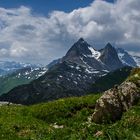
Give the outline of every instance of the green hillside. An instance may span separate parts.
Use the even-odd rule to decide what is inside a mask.
[[[19,78],[15,76],[10,75],[5,77],[0,77],[0,95],[4,93],[6,93],[12,89],[13,88],[20,85],[24,84],[28,84],[32,79],[31,80],[26,78],[22,77]]]
[[[101,95],[91,95],[89,96],[79,97],[63,99],[56,101],[44,104],[40,104],[32,106],[10,105],[4,105],[0,107],[0,139],[3,140],[92,140],[96,139],[101,140],[124,140],[122,139],[131,140],[140,140],[140,103],[132,108],[126,113],[125,112],[121,120],[113,124],[104,125],[104,124],[100,125],[90,122],[90,117],[94,111],[94,106],[96,101]]]
[[[60,99],[56,101],[45,103],[29,106],[16,105],[12,104],[8,105],[0,105],[0,140],[140,140],[140,101],[134,106],[130,108],[127,112],[123,113],[122,119],[114,123],[106,124],[96,124],[92,122],[91,117],[95,110],[95,105],[96,101],[100,98],[101,94],[97,94],[95,95],[91,95],[79,97]],[[140,90],[139,90],[140,69],[135,69],[127,80],[132,81],[138,85],[138,95]]]

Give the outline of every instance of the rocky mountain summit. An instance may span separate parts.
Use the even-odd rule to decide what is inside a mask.
[[[95,107],[95,111],[92,118],[94,122],[99,123],[112,122],[113,120],[113,122],[121,118],[122,114],[138,102],[140,98],[140,69],[134,69],[130,77],[124,82],[119,86],[116,85],[114,88],[109,90],[105,92],[104,93],[97,102]]]
[[[118,57],[117,53],[114,47],[109,43],[103,49],[98,51],[96,50],[90,45],[82,38],[80,38],[69,50],[66,55],[62,58],[62,61],[67,61],[74,62],[86,67],[90,72],[90,68],[91,69],[94,71],[95,69],[100,71],[103,70],[111,71],[123,67],[123,65],[119,58]]]
[[[105,46],[105,48],[101,50],[100,49],[101,55],[99,59],[102,61],[100,62],[103,62],[106,66],[107,64],[108,68],[110,71],[115,70],[119,68],[123,67],[123,65],[119,58],[117,53],[116,52],[115,48],[109,43]]]

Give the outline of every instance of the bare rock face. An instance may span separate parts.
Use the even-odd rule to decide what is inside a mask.
[[[114,70],[119,67],[120,68],[122,68],[124,66],[120,60],[116,51],[114,47],[109,43],[105,46],[105,48],[101,50],[99,51],[101,51],[101,55],[99,59],[102,61],[100,62],[102,62],[106,65],[108,66],[110,71]]]
[[[126,111],[131,107],[137,103],[137,102],[140,98],[140,91],[135,83],[128,81],[126,81],[119,86],[115,86],[114,88],[107,91],[101,97],[97,102],[95,107],[95,111],[93,115],[92,120],[96,123],[106,123],[113,122],[120,119],[122,115],[122,113]]]

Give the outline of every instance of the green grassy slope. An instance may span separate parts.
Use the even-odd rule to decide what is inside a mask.
[[[102,77],[93,84],[93,91],[96,91],[96,93],[98,92],[102,92],[107,90],[111,88],[115,85],[117,84],[118,85],[122,83],[122,82],[126,80],[126,78],[130,75],[132,68],[130,67],[125,67],[120,69],[119,69],[109,73],[106,75]]]
[[[0,95],[4,93],[6,93],[12,89],[13,88],[20,85],[24,84],[28,84],[32,79],[31,80],[29,79],[20,77],[20,78],[9,76],[11,77],[1,77],[0,80]]]
[[[122,139],[129,140],[140,140],[140,103],[132,108],[127,112],[123,116],[121,120],[113,124],[106,125],[102,124],[103,125],[98,125],[90,121],[90,117],[94,111],[95,101],[100,97],[99,93],[98,95],[92,95],[80,97],[62,99],[52,102],[29,106],[12,105],[8,106],[6,105],[0,106],[0,139],[3,140],[97,140],[124,140]]]

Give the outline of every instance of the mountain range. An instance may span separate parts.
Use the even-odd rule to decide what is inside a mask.
[[[49,69],[43,75],[27,84],[18,86],[14,88],[7,93],[3,94],[0,98],[0,100],[23,104],[31,104],[48,101],[54,100],[60,98],[75,96],[79,96],[84,95],[95,92],[93,86],[94,83],[102,77],[106,75],[111,72],[115,71],[122,68],[126,66],[131,66],[136,67],[137,65],[135,61],[133,61],[133,59],[127,52],[120,49],[116,49],[109,43],[102,49],[101,50],[97,50],[95,49],[90,45],[82,38],[80,38],[68,51],[65,56],[51,63]]]
[[[26,67],[19,69],[13,72],[11,72],[5,75],[0,77],[0,96],[3,93],[5,93],[9,91],[13,88],[19,86],[17,85],[27,84],[33,80],[36,79],[42,75],[47,71],[47,68],[45,67]]]
[[[10,74],[17,71],[17,70],[26,68],[30,68],[35,69],[43,66],[40,64],[35,65],[35,64],[26,63],[11,61],[0,61],[0,77],[3,76]]]

